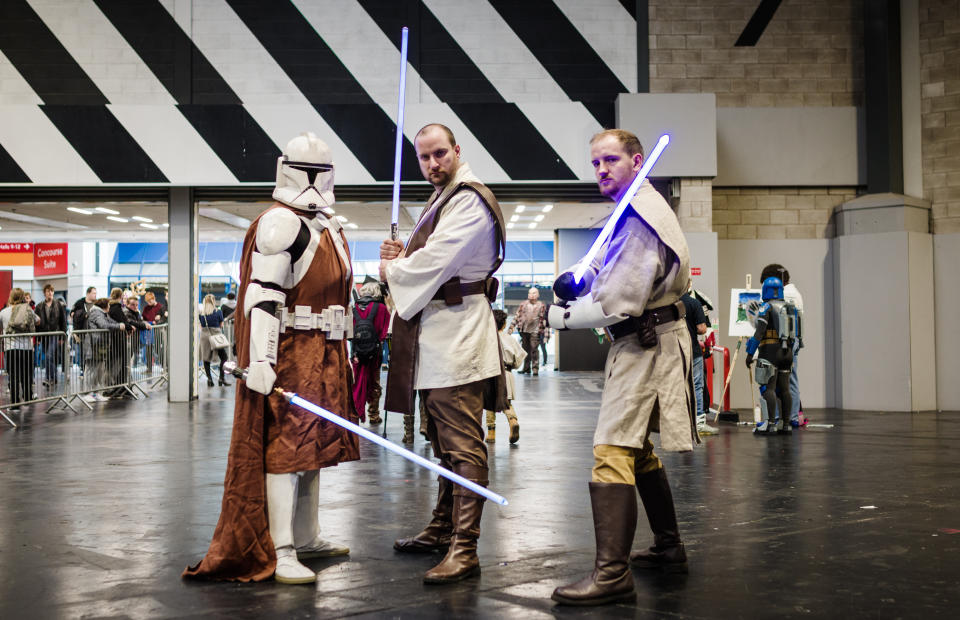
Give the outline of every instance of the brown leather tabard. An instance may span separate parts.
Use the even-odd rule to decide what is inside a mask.
[[[409,414],[414,413],[414,390],[418,341],[420,329],[421,311],[408,320],[394,315],[390,360],[384,406],[386,410]],[[483,284],[489,300],[491,291],[496,298],[496,281],[491,276],[503,262],[505,251],[505,228],[502,213],[494,194],[483,184],[471,182],[461,184],[438,205],[431,205],[423,211],[417,228],[408,241],[405,251],[405,257],[410,255],[423,247],[436,227],[442,212],[451,199],[461,191],[473,191],[479,196],[495,221],[499,248],[499,255]],[[498,412],[506,408],[506,386],[501,353],[501,374],[490,379],[484,391],[484,407]],[[476,285],[472,283],[461,284],[458,277],[445,282],[438,292],[448,305],[462,303],[463,290],[472,292]]]

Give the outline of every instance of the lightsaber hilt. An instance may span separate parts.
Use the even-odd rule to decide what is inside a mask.
[[[278,394],[290,403],[308,411],[372,442],[465,488],[500,505],[507,505],[507,501],[504,497],[425,458],[401,447],[376,434],[297,395],[278,386],[273,389],[274,393]],[[238,368],[235,362],[225,362],[224,369],[240,379],[244,379],[246,375],[246,370]]]
[[[247,375],[246,369],[238,368],[236,361],[227,361],[222,364],[223,370],[238,379],[245,380]]]
[[[617,223],[635,195],[643,182],[669,142],[669,134],[664,134],[659,139],[656,145],[644,162],[640,170],[624,194],[620,198],[614,211],[608,219],[601,232],[581,262],[574,274],[575,282],[579,283],[583,281],[584,274],[601,248],[611,235]]]
[[[396,240],[399,238],[398,223],[395,221],[391,223],[390,236],[391,240]]]
[[[398,234],[400,181],[401,177],[401,159],[402,155],[405,99],[408,43],[408,36],[409,32],[407,27],[403,27],[401,33],[401,58],[397,121],[396,130],[394,173],[392,203],[391,226],[391,239],[398,239]]]

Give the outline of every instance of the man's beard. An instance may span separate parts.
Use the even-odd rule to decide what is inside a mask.
[[[430,183],[436,186],[446,186],[449,182],[450,178],[450,174],[445,171],[441,171],[437,172],[431,172],[429,178]]]

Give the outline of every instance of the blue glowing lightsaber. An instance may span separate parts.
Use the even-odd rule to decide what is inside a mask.
[[[398,236],[399,206],[399,200],[401,173],[401,159],[403,140],[406,72],[407,66],[408,34],[408,28],[403,26],[401,36],[401,59],[396,138],[395,151],[395,159],[392,204],[391,239],[397,240]]]
[[[350,431],[394,453],[451,481],[500,505],[508,505],[507,500],[502,496],[482,486],[393,443],[386,439],[300,397],[294,393],[275,387],[274,391],[283,396],[285,400]],[[246,371],[238,368],[234,362],[227,362],[223,365],[225,371],[240,379],[246,379]]]
[[[581,262],[574,274],[574,278],[577,283],[582,281],[585,272],[592,262],[599,250],[609,237],[626,208],[639,189],[651,169],[669,142],[669,136],[665,133],[659,139],[653,150],[647,158],[634,180],[620,199],[613,213],[608,220],[590,249]]]

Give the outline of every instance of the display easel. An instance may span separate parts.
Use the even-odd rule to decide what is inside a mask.
[[[724,384],[723,389],[717,402],[719,407],[714,413],[714,421],[719,421],[739,423],[739,413],[731,410],[721,411],[719,409],[729,388],[732,376],[735,369],[737,360],[745,338],[752,334],[751,327],[744,314],[744,318],[739,318],[739,311],[745,297],[755,295],[759,298],[759,291],[752,291],[752,274],[745,274],[745,289],[731,289],[730,318],[729,322],[728,335],[738,337],[737,345]],[[751,381],[751,394],[753,397],[753,390]]]

